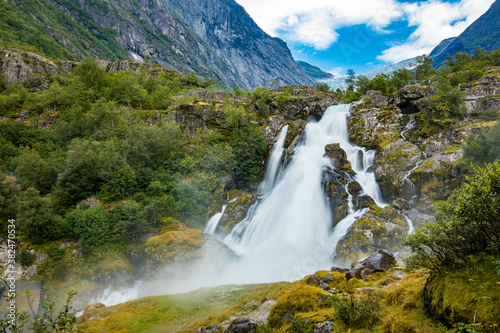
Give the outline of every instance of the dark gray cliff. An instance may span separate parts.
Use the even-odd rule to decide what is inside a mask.
[[[267,85],[275,78],[279,85],[294,83],[295,84],[310,85],[314,83],[295,62],[285,42],[278,38],[272,38],[261,30],[241,6],[232,0],[163,0],[179,14],[184,22],[213,49],[217,56],[223,60],[235,73],[238,79],[243,82],[245,87],[255,87]]]
[[[43,34],[57,42],[60,46],[80,58],[92,57],[110,61],[121,60],[150,61],[184,73],[193,72],[206,79],[216,79],[218,83],[228,87],[239,87],[249,89],[269,84],[275,78],[280,85],[289,84],[311,85],[315,82],[298,67],[285,43],[264,33],[243,9],[233,0],[212,0],[208,1],[192,0],[179,1],[171,0],[33,0],[29,4],[19,0],[9,0],[2,6],[14,6],[25,15],[24,19],[34,25],[43,25]],[[26,34],[22,27],[9,27],[20,35]]]
[[[464,32],[454,39],[444,48],[442,44],[447,42],[449,39],[442,42],[431,52],[430,57],[434,59],[434,64],[440,64],[444,62],[447,56],[452,56],[457,52],[466,52],[471,54],[476,45],[488,51],[492,51],[500,48],[500,0],[496,0],[491,6],[486,13],[485,13],[470,25]]]

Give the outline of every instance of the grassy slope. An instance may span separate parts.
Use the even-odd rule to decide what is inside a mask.
[[[290,288],[290,283],[278,283],[276,284],[267,284],[236,286],[226,286],[210,288],[203,288],[199,290],[184,294],[153,297],[148,297],[107,308],[92,310],[85,313],[84,317],[88,319],[92,317],[99,318],[82,324],[81,328],[86,332],[177,332],[185,330],[191,326],[197,326],[211,322],[218,323],[225,322],[232,316],[242,314],[246,309],[245,305],[252,300],[263,300],[268,297],[274,299]]]
[[[292,283],[285,283],[205,288],[185,294],[142,298],[112,307],[88,311],[84,316],[87,320],[92,317],[98,318],[81,324],[81,328],[88,332],[184,332],[196,327],[210,323],[227,325],[232,321],[231,317],[243,316],[253,310],[247,306],[251,302],[259,304],[267,299],[279,300],[272,310],[272,316],[281,321],[281,315],[291,309],[295,309],[295,318],[304,319],[309,318],[312,322],[333,321],[336,332],[345,332],[349,329],[335,314],[335,310],[326,302],[317,300],[329,296],[312,283],[310,287],[304,287],[308,278]],[[427,274],[422,272],[411,273],[404,279],[399,281],[392,276],[396,272],[392,270],[385,273],[375,273],[364,281],[353,279],[347,282],[342,273],[334,273],[334,282],[330,283],[330,287],[335,287],[347,296],[348,291],[358,296],[363,293],[362,288],[372,288],[380,293],[380,321],[369,331],[390,332],[446,332],[446,329],[425,316],[423,302],[421,297]],[[290,329],[288,322],[273,328],[274,332]],[[366,332],[366,329],[351,329],[351,332]],[[330,272],[322,271],[316,274],[322,277]]]

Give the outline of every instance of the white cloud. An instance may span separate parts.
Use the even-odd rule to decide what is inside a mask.
[[[494,0],[463,0],[451,3],[443,0],[432,0],[413,3],[401,3],[396,0],[245,0],[235,0],[241,4],[261,28],[269,34],[274,36],[278,35],[290,43],[312,46],[318,50],[323,50],[328,48],[337,41],[339,28],[361,24],[365,24],[378,33],[390,33],[386,28],[392,23],[399,20],[407,20],[409,25],[417,28],[404,43],[392,46],[379,55],[378,59],[389,62],[394,62],[430,52],[442,39],[459,35],[463,30],[488,9]]]
[[[415,3],[410,4],[406,4],[402,6],[408,21],[408,25],[417,27],[416,29],[403,44],[394,46],[384,51],[377,58],[384,61],[391,62],[395,62],[421,55],[430,53],[434,47],[446,38],[458,36],[472,23],[487,10],[494,0],[465,0],[455,3],[446,3],[434,0],[419,4]]]
[[[335,67],[327,72],[337,77],[340,76],[345,75],[345,69],[342,67]]]
[[[270,35],[278,35],[279,30],[286,41],[312,46],[319,50],[327,48],[337,40],[338,35],[336,29],[347,26],[361,24],[366,24],[376,31],[381,32],[393,21],[403,15],[396,0],[310,0],[306,1],[300,0],[237,0],[247,11],[259,26]]]

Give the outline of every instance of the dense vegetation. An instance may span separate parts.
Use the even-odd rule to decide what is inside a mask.
[[[437,69],[432,66],[433,62],[432,58],[425,56],[417,57],[414,69],[401,68],[388,75],[386,74],[380,74],[371,79],[363,75],[355,76],[353,71],[345,81],[350,85],[345,91],[337,90],[340,98],[346,101],[353,101],[358,99],[369,90],[377,90],[388,96],[406,85],[421,83],[426,84],[438,82],[437,92],[440,97],[437,102],[446,103],[448,107],[453,106],[453,101],[445,98],[456,91],[450,89],[459,87],[464,88],[484,75],[484,70],[489,66],[500,66],[500,49],[489,53],[480,48],[476,48],[471,56],[466,53],[456,53],[454,57],[448,57],[447,61]]]
[[[500,163],[497,159],[494,163],[487,165],[483,168],[475,168],[473,175],[466,177],[467,181],[459,189],[455,190],[448,200],[437,204],[437,223],[425,225],[420,229],[408,236],[405,244],[410,246],[414,255],[408,260],[408,264],[427,268],[437,272],[448,266],[460,265],[471,255],[489,255],[493,257],[500,257]]]
[[[206,219],[209,206],[225,187],[221,176],[228,175],[241,186],[258,178],[261,171],[260,166],[267,149],[265,138],[248,112],[248,106],[234,105],[229,100],[222,106],[210,108],[212,115],[205,131],[188,135],[168,114],[172,105],[189,105],[198,98],[191,92],[211,87],[212,81],[200,82],[193,74],[186,76],[159,67],[151,73],[141,69],[136,72],[105,73],[93,60],[85,60],[69,74],[50,77],[52,83],[49,89],[33,93],[27,91],[31,83],[4,85],[0,95],[1,115],[6,117],[0,123],[0,170],[2,178],[0,196],[1,218],[4,224],[8,218],[16,217],[20,233],[25,241],[36,244],[65,239],[76,239],[86,251],[119,246],[151,232],[155,233],[170,224],[173,218],[179,219],[193,227],[201,227]],[[106,204],[92,207],[92,202],[75,205],[90,196]],[[15,183],[22,185],[15,199],[10,192]],[[10,120],[24,116],[24,121]],[[2,233],[6,232],[6,225],[2,224]]]
[[[71,1],[65,0],[55,0],[55,5],[45,0],[25,0],[21,1],[0,1],[0,47],[13,48],[39,53],[54,59],[75,60],[86,57],[96,56],[111,60],[128,59],[127,53],[116,41],[116,32],[110,29],[104,28],[97,24],[91,15],[81,9]],[[103,10],[109,10],[105,1],[95,0],[90,4]],[[56,5],[67,7],[70,14],[79,22],[84,22],[83,28],[74,20]],[[50,31],[45,27],[51,27]]]

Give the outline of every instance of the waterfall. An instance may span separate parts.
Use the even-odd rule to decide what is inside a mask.
[[[349,112],[349,105],[336,105],[328,108],[319,122],[309,122],[303,133],[303,139],[295,149],[292,159],[285,166],[283,162],[283,144],[287,128],[283,129],[272,150],[267,169],[268,173],[260,187],[262,195],[248,211],[246,218],[237,224],[223,240],[223,245],[210,238],[203,247],[209,245],[197,262],[175,262],[170,266],[166,266],[162,275],[144,282],[141,286],[140,296],[185,292],[202,287],[229,284],[242,284],[297,280],[316,271],[331,267],[337,243],[343,238],[356,220],[365,214],[367,209],[355,210],[351,195],[348,196],[348,215],[332,229],[331,209],[322,184],[327,168],[333,168],[332,161],[324,156],[326,144],[337,143],[344,149],[356,175],[353,179],[359,182],[364,192],[369,195],[380,205],[384,205],[373,173],[368,171],[374,161],[375,153],[349,143],[347,127],[347,116]],[[205,228],[205,232],[214,234],[223,212],[221,212],[212,217]],[[231,252],[224,254],[220,247],[227,246]],[[182,278],[177,278],[175,272],[181,272]]]
[[[207,223],[203,232],[210,235],[215,236],[216,234],[216,229],[225,210],[228,204],[233,202],[237,200],[239,198],[235,198],[230,200],[225,204],[222,207],[221,211],[215,214],[211,217]]]
[[[240,257],[238,268],[245,271],[242,278],[256,282],[281,280],[290,276],[290,268],[295,267],[307,274],[317,269],[329,267],[337,242],[345,235],[351,225],[364,214],[365,210],[354,212],[352,202],[348,202],[350,209],[349,215],[331,231],[331,212],[322,187],[322,176],[325,168],[331,167],[331,161],[324,156],[324,147],[331,143],[339,143],[346,153],[348,158],[357,174],[355,178],[360,184],[364,192],[373,197],[377,204],[384,205],[373,174],[367,170],[373,164],[375,153],[349,143],[347,127],[347,116],[349,112],[349,105],[338,105],[328,108],[319,123],[308,123],[305,129],[305,140],[296,148],[293,158],[278,178],[266,178],[261,188],[269,188],[269,192],[256,205],[252,214],[235,226],[232,232],[224,238],[224,243]],[[301,263],[307,263],[307,269],[300,269]],[[272,155],[281,153],[281,148],[273,151]],[[361,151],[363,158],[358,161],[357,157]],[[292,275],[300,279],[299,274]]]
[[[409,188],[409,194],[411,198],[410,201],[413,205],[417,198],[417,192],[415,184],[411,181],[410,176],[420,165],[427,157],[427,154],[422,150],[423,159],[419,160],[416,164],[408,173],[403,176],[403,181],[408,184]],[[420,150],[417,145],[416,145],[411,142],[405,137],[405,133],[406,133],[412,129],[417,125],[414,114],[411,114],[409,120],[404,129],[400,134],[404,140],[415,147]]]
[[[282,160],[284,149],[284,145],[288,129],[288,125],[285,125],[281,131],[279,137],[275,143],[272,149],[270,157],[268,161],[265,177],[263,181],[259,187],[259,193],[266,193],[270,191],[274,186],[280,170],[283,165]]]

